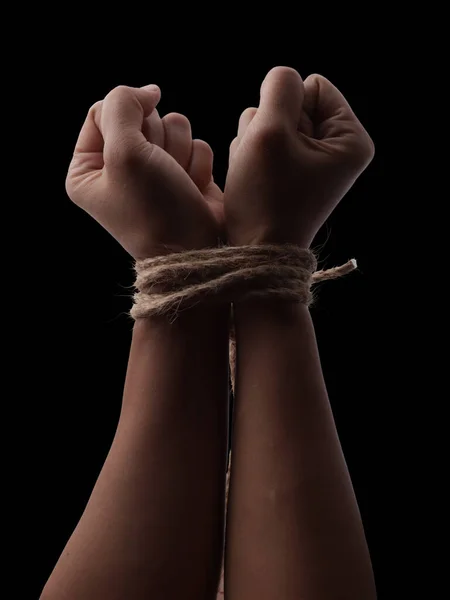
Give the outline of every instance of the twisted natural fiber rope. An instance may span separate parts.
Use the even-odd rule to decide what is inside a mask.
[[[175,316],[182,309],[190,307],[202,301],[209,304],[218,303],[228,303],[245,297],[273,295],[307,303],[311,301],[307,283],[317,264],[316,260],[312,252],[292,245],[287,246],[259,246],[225,247],[171,254],[137,261],[135,267],[137,278],[134,286],[140,291],[134,296],[135,305],[129,314],[135,319],[151,315],[166,314]]]
[[[357,268],[356,260],[352,259],[340,267],[316,271],[317,259],[311,250],[292,245],[231,246],[194,251],[179,252],[136,261],[134,268],[136,275],[134,303],[129,315],[134,319],[143,318],[153,315],[169,315],[172,323],[180,312],[201,302],[211,304],[224,304],[240,301],[252,297],[271,297],[303,303],[309,306],[315,301],[310,287],[318,282],[342,277]],[[233,393],[235,388],[236,343],[232,308],[230,320],[229,343],[230,370]],[[231,465],[230,451],[226,483],[226,505],[227,507]],[[223,586],[223,565],[220,585]]]
[[[177,313],[200,302],[215,303],[226,303],[254,296],[272,296],[304,303],[309,305],[314,301],[309,287],[318,281],[340,277],[356,268],[356,261],[352,260],[342,266],[324,271],[316,271],[317,259],[312,251],[293,245],[266,245],[254,246],[224,247],[170,254],[136,261],[135,266],[136,277],[135,287],[138,291],[134,297],[135,304],[129,314],[134,319],[155,315],[170,314],[176,318]]]
[[[242,246],[235,247],[227,246],[209,249],[174,253],[136,261],[134,268],[136,275],[134,303],[129,315],[134,319],[143,318],[152,315],[166,315],[175,320],[178,313],[201,302],[211,304],[230,303],[254,297],[273,297],[303,303],[309,306],[315,301],[310,287],[318,282],[338,278],[356,269],[356,260],[352,259],[340,267],[316,271],[317,259],[311,250],[287,244],[281,245]],[[230,327],[230,358],[232,386],[234,392],[235,339],[234,322],[231,314]]]

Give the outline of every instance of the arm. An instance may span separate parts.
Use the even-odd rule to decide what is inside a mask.
[[[325,600],[344,598],[348,600],[374,600],[376,595],[370,559],[358,507],[336,429],[323,378],[312,320],[307,307],[302,305],[288,307],[273,302],[254,301],[235,306],[235,321],[237,345],[235,414],[233,438],[233,461],[228,512],[225,566],[225,589],[229,599]]]
[[[173,324],[162,318],[140,319],[135,323],[119,424],[110,451],[83,515],[42,592],[41,600],[111,600],[161,598],[190,598],[212,600],[215,596],[219,579],[223,542],[223,514],[227,442],[226,438],[228,373],[228,308],[206,310],[202,307],[183,312]]]
[[[120,418],[112,446],[85,510],[42,593],[41,600],[138,600],[145,598],[177,599],[181,596],[203,600],[215,598],[222,550],[228,379],[228,310],[197,308],[181,313],[173,324],[162,318],[140,319],[135,323]],[[175,251],[215,247],[223,222],[222,193],[212,178],[213,151],[205,141],[193,139],[189,119],[176,112],[161,118],[156,108],[162,94],[157,85],[138,88],[118,86],[90,108],[80,132],[66,178],[66,190],[70,199],[103,226],[134,259],[157,256],[171,248]]]

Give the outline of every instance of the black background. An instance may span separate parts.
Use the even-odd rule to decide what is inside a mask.
[[[380,598],[399,597],[388,580],[392,573],[391,549],[397,545],[400,532],[388,519],[395,512],[395,523],[400,527],[402,509],[392,486],[401,487],[403,450],[395,456],[391,453],[398,433],[398,416],[405,404],[396,362],[400,326],[392,328],[403,302],[391,291],[388,308],[383,298],[389,277],[390,248],[399,231],[394,229],[395,215],[403,207],[389,179],[388,154],[392,146],[391,109],[386,106],[387,76],[380,87],[380,72],[386,65],[375,51],[362,53],[359,46],[325,41],[320,48],[276,47],[268,36],[237,51],[232,44],[242,31],[231,32],[229,46],[219,52],[214,35],[197,48],[172,38],[170,44],[154,41],[135,49],[132,42],[92,36],[84,44],[81,30],[69,51],[55,43],[40,57],[39,96],[26,119],[26,127],[39,132],[33,150],[30,171],[23,173],[23,183],[34,190],[34,200],[27,208],[27,270],[33,297],[33,318],[27,320],[22,337],[12,349],[18,362],[27,366],[16,382],[29,407],[28,419],[33,427],[32,451],[25,464],[31,479],[27,516],[30,523],[32,564],[26,577],[33,591],[25,597],[37,597],[80,517],[110,447],[117,424],[131,338],[131,324],[125,315],[131,306],[126,287],[133,283],[130,257],[106,231],[68,199],[63,185],[78,133],[90,106],[118,85],[140,86],[155,82],[163,89],[159,113],[180,112],[190,119],[194,137],[208,141],[215,153],[214,177],[223,188],[228,162],[228,147],[236,132],[239,115],[248,106],[258,106],[260,84],[269,69],[280,64],[295,67],[304,78],[311,73],[323,74],[341,90],[375,142],[376,156],[317,236],[313,246],[326,242],[321,254],[325,269],[356,257],[360,271],[321,286],[317,305],[312,309],[324,374],[340,437],[364,523]],[[26,308],[27,296],[19,299]],[[36,105],[42,112],[36,120]]]

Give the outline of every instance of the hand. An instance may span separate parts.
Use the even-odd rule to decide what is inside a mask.
[[[230,145],[230,161],[224,194],[224,203],[228,242],[232,245],[271,243],[293,243],[308,249],[320,227],[374,157],[374,144],[343,96],[332,83],[320,75],[310,75],[304,82],[296,70],[286,67],[276,67],[268,73],[261,87],[259,108],[247,108],[240,117],[238,135]]]
[[[224,219],[223,210],[223,194],[213,180],[212,174],[213,152],[207,143],[199,139],[192,140],[191,127],[187,118],[174,112],[161,119],[156,108],[161,94],[158,86],[153,92],[148,85],[140,89],[120,85],[91,107],[80,133],[66,179],[66,190],[71,200],[92,216],[136,259],[159,255],[171,250],[191,250],[217,245],[217,239],[222,236]]]

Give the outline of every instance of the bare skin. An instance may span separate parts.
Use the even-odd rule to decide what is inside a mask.
[[[172,325],[165,321],[139,319],[134,328],[120,419],[111,448],[83,515],[61,556],[42,594],[41,599],[122,600],[126,598],[190,598],[213,599],[216,594],[222,557],[224,498],[224,476],[226,465],[227,380],[227,311],[202,312],[184,314]]]
[[[225,597],[229,600],[267,599],[304,600],[375,600],[376,594],[370,558],[358,507],[337,433],[324,382],[312,320],[307,307],[271,301],[247,301],[234,304],[237,352],[233,457],[228,508],[225,566]],[[270,71],[262,85],[260,107],[247,109],[241,116],[238,135],[230,146],[230,164],[226,182],[224,204],[228,237],[232,244],[294,243],[307,248],[322,224],[373,157],[373,143],[342,95],[329,81],[320,76],[312,76],[303,81],[294,69],[279,67]]]
[[[112,446],[84,512],[42,592],[41,600],[111,600],[161,598],[192,598],[210,600],[216,596],[222,556],[225,471],[227,446],[228,338],[228,306],[215,309],[193,309],[171,324],[166,319],[150,318],[135,322],[120,418]],[[103,225],[135,259],[177,250],[215,246],[223,225],[222,193],[212,180],[212,150],[203,140],[192,140],[189,120],[175,112],[161,119],[155,108],[161,93],[121,86],[91,108],[79,136],[65,185],[70,198]]]
[[[315,600],[338,598],[371,600],[376,597],[370,560],[359,511],[335,426],[322,373],[311,316],[306,306],[286,307],[250,304],[236,307],[237,364],[235,414],[233,438],[233,462],[227,520],[225,571],[226,597],[235,600],[247,598],[292,600],[300,598]]]
[[[90,110],[78,142],[66,183],[69,197],[105,227],[135,259],[167,252],[216,246],[217,237],[226,236],[231,245],[292,242],[307,248],[322,224],[373,157],[373,143],[339,91],[326,79],[315,75],[303,81],[294,70],[281,67],[272,70],[263,82],[260,106],[243,111],[237,137],[230,147],[230,165],[224,197],[212,179],[212,151],[204,141],[192,139],[188,119],[173,113],[161,120],[155,109],[160,91],[119,87]],[[197,307],[181,315],[173,325],[155,317],[135,323],[121,414],[113,445],[83,515],[42,592],[42,600],[177,598],[209,599],[216,595],[222,549],[226,451],[228,324],[229,308]],[[232,600],[255,598],[372,600],[376,597],[370,560],[356,501],[327,398],[311,319],[306,307],[261,301],[235,304],[237,355],[235,425],[226,546],[225,595]]]

